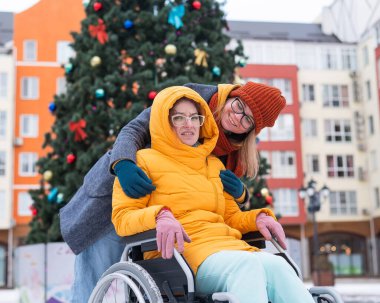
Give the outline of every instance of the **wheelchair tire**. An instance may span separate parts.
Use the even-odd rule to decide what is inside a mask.
[[[94,289],[88,302],[89,303],[101,303],[107,294],[107,292],[111,286],[112,282],[116,280],[121,281],[124,285],[124,292],[133,292],[133,298],[126,295],[123,302],[150,303],[163,303],[163,300],[160,291],[155,282],[148,272],[139,265],[131,262],[120,262],[113,265],[106,271],[104,273]],[[115,302],[118,302],[115,297]]]

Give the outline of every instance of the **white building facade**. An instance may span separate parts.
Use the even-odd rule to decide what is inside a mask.
[[[289,175],[289,169],[278,168],[278,162],[272,162],[272,173],[269,178],[268,182],[276,198],[277,185],[276,178],[286,177],[284,184],[298,183],[298,187],[305,186],[311,180],[316,181],[318,189],[327,184],[331,195],[325,200],[321,200],[321,208],[316,214],[316,222],[318,230],[318,245],[320,253],[327,253],[337,276],[379,276],[380,210],[380,137],[379,82],[380,60],[374,55],[378,44],[376,24],[365,32],[357,43],[343,42],[334,35],[326,35],[319,24],[302,24],[259,22],[236,22],[229,22],[231,37],[242,40],[248,60],[247,66],[240,70],[241,76],[247,80],[266,82],[281,89],[287,99],[293,87],[296,86],[292,93],[292,102],[298,103],[298,108],[292,114],[300,117],[298,125],[295,118],[289,120],[286,134],[302,134],[292,143],[301,145],[301,149],[294,151],[292,163],[296,163],[299,157],[301,168],[293,168],[297,174]],[[313,245],[313,223],[311,217],[307,212],[308,200],[302,201],[293,185],[289,185],[289,197],[278,195],[274,206],[279,209],[296,209],[297,205],[304,203],[304,208],[299,208],[299,213],[283,213],[282,223],[288,236],[299,241],[299,248],[302,248],[302,264],[304,276],[308,277],[310,274]],[[280,73],[291,66],[296,70],[295,75],[283,74],[280,83],[278,79]],[[275,144],[285,147],[290,138],[279,138]],[[259,134],[260,142],[267,141],[267,132]],[[265,145],[261,155],[267,156],[268,152]],[[279,120],[274,128],[284,122]]]
[[[14,106],[14,80],[15,62],[11,48],[2,47],[4,48],[0,48],[0,231],[9,233],[9,231],[12,227],[13,223],[12,207],[13,203],[12,199],[13,193],[13,169],[12,165],[13,161],[13,138]],[[6,281],[5,277],[7,260],[6,259],[8,247],[5,245],[0,245],[0,286],[4,286]]]

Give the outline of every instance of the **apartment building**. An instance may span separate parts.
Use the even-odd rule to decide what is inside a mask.
[[[0,287],[6,286],[7,269],[11,263],[11,257],[10,248],[12,232],[13,221],[12,220],[12,194],[13,172],[12,166],[13,160],[13,130],[14,102],[14,77],[15,63],[12,45],[13,25],[13,14],[9,13],[0,13],[0,106]]]
[[[376,49],[375,30],[370,31],[357,43],[342,42],[337,36],[323,33],[321,25],[313,24],[231,21],[229,25],[231,37],[242,40],[246,53],[249,57],[247,66],[239,71],[243,79],[263,82],[279,87],[288,100],[288,104],[273,129],[260,134],[260,148],[262,156],[267,157],[272,166],[272,171],[268,182],[275,197],[275,208],[283,215],[282,222],[288,236],[294,239],[293,243],[302,253],[300,262],[305,276],[309,276],[314,237],[313,220],[307,211],[310,201],[299,199],[298,189],[312,179],[320,190],[325,184],[330,190],[329,198],[321,200],[321,209],[315,213],[318,233],[318,247],[321,252],[327,253],[337,276],[370,276],[379,274],[379,249],[380,227],[379,183],[377,163],[379,158],[379,96],[379,83],[375,69]]]
[[[63,66],[74,53],[69,44],[73,41],[70,32],[80,30],[80,22],[84,17],[84,9],[81,1],[75,0],[59,1],[41,0],[33,6],[15,15],[14,30],[14,44],[16,55],[15,102],[15,123],[14,134],[15,138],[14,151],[14,184],[13,198],[14,202],[13,213],[16,222],[15,233],[15,244],[17,245],[28,232],[28,224],[31,218],[31,212],[30,207],[32,200],[28,192],[31,189],[38,188],[41,177],[38,172],[35,164],[38,158],[46,154],[46,150],[42,149],[44,134],[50,130],[54,117],[48,109],[50,103],[53,99],[54,94],[61,94],[65,89],[65,80]]]

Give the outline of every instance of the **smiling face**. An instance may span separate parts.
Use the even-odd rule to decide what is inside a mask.
[[[237,134],[242,134],[251,131],[252,129],[248,129],[244,127],[241,123],[244,114],[253,120],[253,114],[251,110],[242,100],[238,98],[243,106],[243,113],[237,113],[232,109],[232,104],[236,98],[228,98],[222,111],[221,116],[221,125],[224,130]]]
[[[197,117],[199,114],[197,109],[194,103],[188,100],[181,100],[176,103],[170,111],[169,117],[171,122],[172,128],[178,137],[181,142],[187,145],[192,146],[197,142],[199,138],[200,126],[201,123],[197,123]],[[181,115],[189,118],[184,121],[184,118],[180,116],[177,118],[177,122],[178,126],[173,124],[172,117],[177,115]],[[178,125],[182,123],[184,125]]]

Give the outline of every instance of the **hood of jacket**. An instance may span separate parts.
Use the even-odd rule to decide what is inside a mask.
[[[158,93],[154,100],[151,111],[150,122],[151,147],[165,155],[174,158],[178,161],[192,168],[197,170],[204,166],[206,158],[214,150],[218,137],[219,131],[212,113],[205,100],[196,92],[189,88],[181,86],[174,86],[165,89]],[[169,121],[169,111],[180,98],[187,98],[194,101],[200,105],[201,109],[201,114],[205,116],[205,121],[200,130],[200,139],[201,144],[195,147],[184,144],[178,138]]]

